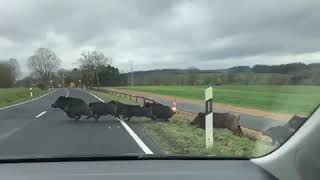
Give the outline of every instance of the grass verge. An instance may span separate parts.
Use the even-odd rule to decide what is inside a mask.
[[[192,115],[181,112],[178,112],[171,120],[169,123],[159,122],[154,122],[147,118],[134,118],[129,122],[142,126],[144,133],[151,137],[154,142],[160,145],[163,151],[171,155],[215,155],[221,157],[257,157],[266,154],[274,149],[274,147],[266,143],[259,141],[251,140],[247,138],[241,138],[232,134],[229,130],[221,129],[214,129],[214,147],[211,149],[205,149],[205,131],[190,125],[189,122],[194,118]],[[118,100],[124,103],[136,104],[128,99],[93,91],[91,91],[100,97],[109,100]]]
[[[14,104],[32,99],[33,98],[40,96],[48,92],[48,91],[37,89],[39,88],[34,88],[33,91],[33,96],[31,99],[30,94],[30,93],[28,88],[2,88],[4,89],[0,89],[0,107],[2,107]]]

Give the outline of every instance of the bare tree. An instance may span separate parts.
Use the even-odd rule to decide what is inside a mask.
[[[91,86],[95,80],[96,82],[96,84],[99,88],[100,84],[99,73],[99,69],[103,66],[104,66],[108,65],[111,61],[111,59],[105,56],[102,52],[98,51],[94,50],[96,51],[84,51],[81,53],[81,57],[79,58],[80,66],[81,70],[91,83]]]
[[[9,64],[12,66],[16,79],[19,78],[20,74],[21,74],[21,70],[18,62],[17,59],[14,58],[10,58],[9,60]]]
[[[54,52],[48,49],[44,48],[40,48],[35,51],[34,55],[30,56],[28,60],[28,65],[37,76],[43,81],[47,81],[51,79],[55,71],[59,68],[61,61],[56,55]]]

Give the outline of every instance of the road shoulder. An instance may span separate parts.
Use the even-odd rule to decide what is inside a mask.
[[[0,107],[0,110],[2,110],[17,106],[22,105],[27,103],[32,102],[36,100],[40,99],[49,95],[52,93],[53,93],[57,90],[53,90],[49,92],[40,96],[27,100],[23,101],[23,100],[19,102],[13,103],[9,105],[2,107]]]

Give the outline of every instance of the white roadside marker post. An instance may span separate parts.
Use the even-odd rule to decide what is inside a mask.
[[[50,80],[50,86],[49,90],[53,90],[53,80]]]
[[[82,87],[81,82],[83,81],[79,80],[78,79],[79,83],[78,85],[79,87],[80,89]]]
[[[214,88],[210,87],[205,90],[205,114],[206,114],[205,118],[205,122],[206,140],[206,148],[208,149],[213,147],[213,112],[212,108],[213,96],[213,89]]]
[[[34,97],[33,96],[32,88],[29,89],[30,93],[30,97]]]

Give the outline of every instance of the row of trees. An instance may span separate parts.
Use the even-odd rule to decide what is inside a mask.
[[[245,73],[202,73],[196,72],[178,73],[180,74],[172,73],[135,73],[135,84],[138,85],[219,85],[232,84],[255,85],[320,85],[320,68],[317,70],[307,71],[303,71],[295,73],[286,74],[276,73],[251,73],[253,72]]]
[[[310,70],[310,67],[312,67],[312,64],[310,65],[309,66],[303,63],[289,63],[291,64],[274,65],[270,66],[266,65],[255,65],[252,69],[253,72],[258,73],[274,73],[287,74],[289,73],[303,71]]]
[[[15,82],[16,84],[16,79],[19,77],[20,73],[20,68],[18,63],[16,59],[15,59],[12,58],[7,61],[4,61],[0,62],[0,88],[8,88],[14,86]]]
[[[83,51],[80,56],[77,60],[79,67],[71,70],[61,69],[61,60],[52,50],[44,48],[37,49],[33,55],[28,58],[28,66],[33,73],[19,81],[18,80],[18,85],[25,86],[32,86],[37,85],[42,88],[47,88],[52,83],[52,85],[59,86],[68,85],[72,82],[76,84],[80,83],[80,81],[83,85],[94,86],[108,86],[121,85],[125,84],[125,78],[119,74],[119,70],[111,65],[111,58],[107,57],[100,51]]]

